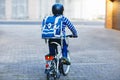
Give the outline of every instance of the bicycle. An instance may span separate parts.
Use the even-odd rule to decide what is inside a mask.
[[[54,80],[59,79],[61,74],[63,74],[65,76],[69,73],[70,69],[70,65],[68,65],[64,64],[64,59],[62,57],[62,52],[61,51],[62,45],[61,45],[56,42],[52,42],[51,44],[54,44],[58,46],[57,49],[58,50],[56,54],[54,55],[56,56],[48,55],[50,54],[45,55],[46,64],[45,68],[46,66],[45,72],[47,80]],[[67,35],[65,39],[66,39],[67,45],[69,45],[68,37],[69,38],[70,37],[71,38],[76,36],[71,35]],[[69,48],[68,50],[67,57],[70,62],[70,57]]]

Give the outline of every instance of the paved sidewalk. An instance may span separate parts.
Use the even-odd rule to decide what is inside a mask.
[[[66,77],[62,76],[61,76],[60,80],[120,80],[120,31],[107,29],[103,28],[103,26],[95,25],[96,26],[82,25],[77,25],[77,29],[79,34],[79,38],[75,39],[70,39],[70,47],[72,62],[70,73]],[[48,49],[46,44],[43,42],[45,41],[40,38],[40,26],[38,25],[31,25],[33,26],[27,25],[0,25],[0,80],[47,80],[45,79],[44,68],[45,66],[44,55],[48,53]]]

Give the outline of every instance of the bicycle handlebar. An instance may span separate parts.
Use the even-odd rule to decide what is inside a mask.
[[[72,35],[66,35],[66,37],[75,38],[79,37],[75,35],[70,34]]]

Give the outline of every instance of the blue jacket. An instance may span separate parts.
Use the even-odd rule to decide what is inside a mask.
[[[62,20],[63,20],[62,29],[63,34],[66,35],[66,33],[65,28],[68,27],[74,36],[77,36],[77,32],[75,28],[71,22],[65,17],[63,15]],[[45,19],[43,19],[42,24],[43,27],[44,25],[44,23]]]

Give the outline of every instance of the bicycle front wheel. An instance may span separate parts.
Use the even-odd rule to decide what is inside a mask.
[[[62,64],[61,67],[61,71],[64,76],[65,76],[69,73],[70,69],[70,65]],[[70,55],[69,52],[67,57],[70,63]]]

